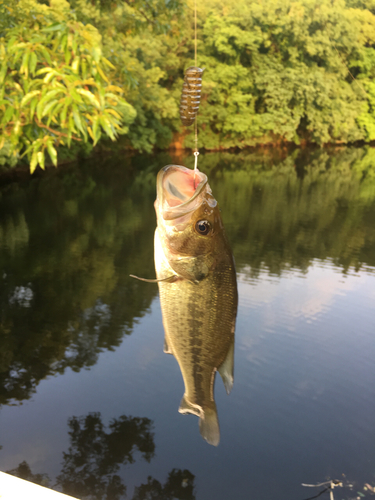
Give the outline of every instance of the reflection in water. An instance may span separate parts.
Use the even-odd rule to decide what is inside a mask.
[[[160,482],[149,476],[147,483],[135,488],[134,496],[132,500],[172,500],[176,499],[181,500],[195,500],[194,487],[194,482],[195,476],[188,470],[173,469],[169,474],[166,482],[163,487]]]
[[[131,334],[136,318],[144,316],[156,294],[155,288],[127,278],[130,273],[152,276],[152,204],[157,165],[171,159],[165,154],[161,156],[102,160],[46,172],[41,178],[32,179],[26,185],[16,184],[1,188],[0,208],[0,405],[29,399],[42,379],[58,373],[63,374],[68,366],[77,371],[94,365],[101,351],[118,347],[126,335]],[[258,276],[262,269],[279,276],[292,268],[306,272],[315,260],[328,260],[345,272],[375,266],[375,148],[296,150],[289,155],[274,151],[205,154],[200,159],[201,169],[210,174],[210,182],[224,210],[223,215],[238,270],[252,278]]]
[[[121,464],[133,464],[135,460],[134,456],[137,451],[148,463],[154,456],[155,452],[154,435],[152,431],[152,421],[146,418],[121,416],[111,421],[107,432],[102,422],[100,413],[91,413],[84,417],[73,417],[68,420],[70,443],[68,453],[63,453],[63,467],[55,486],[64,493],[85,500],[118,500],[125,497],[127,488],[118,473]],[[188,470],[172,469],[164,486],[158,480],[148,477],[147,483],[135,488],[133,500],[159,499],[170,500],[175,498],[183,500],[195,500],[194,489],[194,475]],[[47,487],[51,487],[51,482],[47,474],[33,473],[27,462],[23,461],[14,469],[6,472],[22,479]]]
[[[145,314],[156,293],[153,287],[141,287],[139,283],[128,279],[129,272],[141,266],[152,273],[152,238],[153,228],[147,229],[140,222],[153,216],[151,203],[147,203],[139,195],[141,189],[130,182],[131,174],[121,167],[117,174],[114,169],[109,176],[101,169],[92,169],[88,165],[49,172],[43,178],[32,180],[26,185],[15,185],[2,189],[0,201],[0,405],[30,398],[40,381],[51,375],[64,373],[68,367],[76,371],[95,365],[101,351],[117,347],[132,330],[135,319]],[[143,198],[147,192],[145,182],[142,187]],[[150,189],[150,200],[154,189],[153,185]],[[117,175],[121,175],[122,183],[118,182]]]
[[[237,306],[237,295],[236,276],[233,259],[223,227],[217,202],[213,197],[205,175],[198,172],[195,180],[193,171],[183,167],[169,166],[161,170],[157,179],[157,200],[155,204],[158,225],[155,234],[155,261],[165,333],[165,351],[173,354],[179,363],[185,386],[185,392],[179,409],[180,413],[190,413],[198,416],[201,435],[212,445],[219,445],[220,435],[216,406],[214,398],[214,384],[216,369],[220,373],[228,394],[233,386],[234,335]]]
[[[73,417],[68,421],[71,444],[67,453],[63,452],[63,467],[61,473],[57,478],[57,485],[61,487],[63,492],[71,496],[97,499],[106,498],[117,499],[126,493],[126,487],[117,473],[121,464],[130,464],[135,462],[134,454],[137,449],[148,463],[155,454],[154,435],[152,431],[152,421],[147,418],[121,416],[111,421],[106,432],[99,413],[93,413],[81,418]]]
[[[47,487],[50,487],[50,479],[47,474],[36,473],[32,473],[30,467],[26,461],[23,461],[14,469],[7,471],[7,473],[20,478],[39,485]]]
[[[162,376],[170,370],[155,352],[157,341],[150,331],[159,319],[157,308],[150,308],[157,294],[157,288],[128,278],[129,273],[153,276],[152,256],[154,225],[153,203],[157,170],[174,159],[158,156],[109,159],[48,171],[27,183],[2,187],[0,201],[0,406],[28,399],[37,390],[37,396],[20,408],[2,407],[1,467],[11,469],[25,458],[33,468],[36,463],[53,478],[60,462],[60,426],[55,426],[55,415],[86,414],[94,409],[110,411],[110,407],[131,393],[132,405],[128,411],[139,415],[137,399],[152,409],[152,417],[160,430],[158,456],[149,464],[143,460],[144,475],[127,482],[129,490],[152,474],[163,485],[167,478],[152,471],[165,465],[165,474],[175,466],[188,467],[190,462],[173,461],[167,465],[170,438],[177,442],[185,460],[194,460],[204,477],[201,498],[260,497],[275,498],[274,489],[284,492],[283,498],[304,498],[307,494],[291,494],[288,484],[315,481],[346,472],[370,481],[369,465],[375,461],[370,437],[374,418],[373,362],[374,356],[372,303],[374,299],[375,245],[375,147],[309,150],[270,150],[204,154],[199,161],[223,210],[222,215],[241,279],[242,310],[237,322],[236,391],[228,404],[219,408],[221,422],[231,421],[231,443],[223,439],[221,458],[215,464],[203,455],[214,451],[206,446],[199,457],[187,433],[169,436],[164,403],[178,382],[165,378],[166,384],[146,385],[144,377],[157,372],[142,370],[148,364]],[[77,394],[84,394],[88,399],[66,409],[64,396],[77,381]],[[124,352],[135,363],[105,372],[106,363]],[[107,388],[128,369],[127,385],[114,387],[110,404]],[[40,424],[49,451],[39,458]],[[128,338],[139,318],[146,315],[135,336]],[[99,361],[94,371],[80,375],[69,373],[91,367]],[[104,351],[117,349],[123,342],[122,349],[111,355]],[[89,380],[98,380],[98,391],[91,386]],[[204,487],[212,489],[212,495],[203,493]],[[268,482],[271,466],[274,482]],[[245,476],[242,464],[249,463]],[[56,387],[64,392],[51,394]],[[143,356],[152,350],[153,358]],[[117,407],[111,414],[123,413]],[[304,443],[303,458],[299,444]]]

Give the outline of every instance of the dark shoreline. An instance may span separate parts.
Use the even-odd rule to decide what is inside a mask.
[[[122,155],[131,158],[137,155],[150,155],[164,152],[168,154],[172,157],[173,161],[180,162],[191,155],[193,150],[189,148],[177,148],[172,147],[162,150],[155,148],[152,153],[144,153],[130,149],[117,149],[113,150],[105,148],[99,149],[92,151],[90,155],[61,161],[56,167],[52,164],[47,164],[44,171],[38,166],[32,175],[29,171],[29,166],[25,164],[21,164],[8,168],[5,166],[0,167],[0,188],[9,184],[26,182],[31,179],[38,178],[55,169],[61,169],[66,166],[76,163],[85,162],[94,159],[107,158],[113,155]],[[305,143],[298,145],[291,143],[278,143],[249,146],[245,148],[239,147],[224,149],[207,150],[201,147],[200,152],[203,154],[222,153],[259,152],[257,153],[273,151],[280,157],[286,157],[292,152],[296,150],[304,151],[325,150],[341,150],[344,148],[359,148],[367,146],[371,147],[375,147],[375,141],[367,143],[363,141],[359,141],[355,143],[338,144],[336,143],[330,143],[320,146],[315,143]]]

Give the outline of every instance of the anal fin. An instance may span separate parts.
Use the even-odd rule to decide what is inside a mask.
[[[227,394],[231,392],[233,386],[234,380],[234,338],[231,343],[227,354],[225,359],[218,369],[218,371],[223,381]]]

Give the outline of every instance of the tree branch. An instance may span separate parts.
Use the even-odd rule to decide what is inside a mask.
[[[41,128],[47,129],[47,130],[56,135],[62,137],[68,137],[68,134],[66,134],[62,132],[57,131],[53,129],[39,121],[40,120],[35,119],[36,124]],[[83,140],[75,136],[72,136],[72,139],[79,141],[81,141]]]

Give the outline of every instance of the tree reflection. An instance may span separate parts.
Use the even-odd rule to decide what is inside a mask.
[[[67,453],[63,452],[63,464],[61,473],[57,477],[54,487],[66,494],[85,500],[119,500],[126,496],[126,486],[118,473],[121,465],[134,464],[138,455],[149,463],[155,454],[155,447],[152,421],[148,418],[130,417],[124,415],[112,420],[106,428],[102,421],[101,413],[90,413],[83,417],[73,417],[68,420],[70,442],[70,446]],[[160,482],[148,476],[148,482],[135,488],[133,500],[170,500],[174,499],[185,500],[195,500],[194,489],[194,482],[195,476],[188,470],[173,469],[169,474],[166,483],[162,486]],[[40,485],[51,487],[51,482],[47,474],[33,473],[27,462],[23,461],[17,468],[7,471],[7,473]]]
[[[7,471],[7,473],[42,486],[49,487],[50,485],[50,480],[47,474],[42,474],[38,473],[36,474],[32,473],[30,467],[26,461],[24,461],[19,464],[17,468]]]
[[[200,168],[210,173],[210,184],[221,206],[223,218],[236,260],[237,270],[256,278],[261,269],[266,269],[272,274],[278,275],[293,268],[306,272],[316,259],[329,260],[345,273],[351,268],[355,270],[368,266],[375,267],[375,227],[373,223],[375,216],[375,148],[357,148],[298,150],[275,159],[270,151],[265,153],[253,152],[236,155],[227,153],[204,156],[200,160]]]
[[[32,179],[26,184],[18,183],[2,188],[0,202],[0,405],[29,398],[41,380],[50,375],[64,372],[68,366],[77,371],[94,365],[101,351],[115,348],[132,332],[135,320],[145,314],[157,292],[157,287],[130,279],[128,274],[154,277],[153,250],[155,180],[158,169],[172,160],[166,155],[104,160],[47,172],[39,178]],[[282,151],[268,150],[244,152],[239,154],[217,153],[201,155],[199,168],[208,174],[211,187],[222,209],[222,215],[239,271],[255,278],[264,267],[269,273],[278,275],[295,267],[305,273],[316,259],[329,261],[345,272],[375,264],[375,149],[358,148]],[[189,156],[184,164],[192,167],[194,159]]]
[[[98,500],[104,498],[119,499],[126,491],[126,487],[117,473],[121,464],[131,464],[135,462],[134,454],[139,451],[143,459],[149,462],[154,455],[155,448],[152,429],[152,421],[146,418],[122,416],[111,421],[106,432],[99,413],[93,413],[81,418],[72,417],[68,423],[70,429],[69,433],[71,444],[67,453],[63,452],[63,466],[61,474],[57,478],[57,486],[61,487],[64,493],[80,498],[85,498]]]
[[[135,491],[132,500],[171,500],[175,499],[182,500],[195,500],[194,487],[194,482],[195,476],[188,470],[173,469],[169,474],[166,482],[163,487],[160,482],[149,476],[147,483],[135,488]]]
[[[154,216],[153,204],[154,187],[136,183],[131,173],[125,171],[120,161],[119,167],[106,174],[104,165],[97,169],[89,165],[58,172],[51,171],[41,179],[31,180],[27,186],[15,185],[4,188],[0,202],[0,404],[28,399],[40,381],[47,376],[63,372],[69,366],[75,371],[95,365],[100,352],[120,345],[124,337],[132,332],[135,320],[145,314],[157,292],[156,286],[143,286],[128,277],[130,273],[144,272],[153,276],[153,227],[148,223]]]

